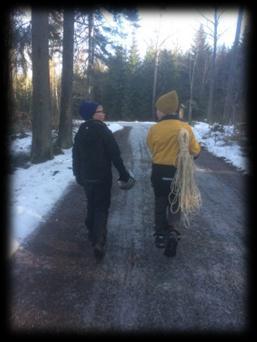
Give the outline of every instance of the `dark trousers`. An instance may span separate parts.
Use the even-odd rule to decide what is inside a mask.
[[[170,205],[169,201],[170,187],[171,183],[176,171],[176,168],[171,166],[159,165],[153,164],[152,171],[151,180],[154,192],[155,205],[154,209],[155,223],[155,232],[158,234],[165,234],[178,226],[180,219],[181,214],[180,211],[174,214],[170,212]],[[170,199],[172,202],[174,195],[170,195]],[[177,209],[178,202],[173,208],[174,210]]]
[[[106,183],[102,182],[97,183],[89,182],[85,182],[84,189],[86,194],[87,200],[87,214],[85,222],[89,232],[89,236],[91,240],[93,245],[98,244],[104,245],[106,241],[107,231],[107,227],[108,213],[110,205],[111,199],[111,183],[109,182]]]

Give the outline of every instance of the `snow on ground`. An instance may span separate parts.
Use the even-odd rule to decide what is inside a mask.
[[[243,172],[248,173],[249,166],[246,158],[243,154],[239,145],[235,140],[229,140],[235,132],[233,126],[224,126],[224,133],[217,131],[211,131],[209,124],[201,122],[196,122],[193,128],[195,135],[198,141],[210,152],[215,155],[219,157],[223,157],[226,161],[232,164]]]
[[[64,150],[64,154],[55,156],[54,159],[41,164],[34,165],[27,163],[26,168],[18,168],[10,177],[10,224],[11,222],[9,241],[9,249],[10,255],[14,253],[26,237],[36,229],[40,222],[46,220],[49,213],[60,197],[62,197],[68,187],[75,180],[72,171],[71,149]],[[210,127],[207,123],[196,122],[193,128],[195,134],[198,140],[212,153],[227,160],[240,169],[247,171],[246,160],[242,155],[240,148],[236,143],[226,145],[224,139],[224,135],[228,136],[233,133],[233,127],[225,127],[225,134],[210,132]],[[31,146],[31,134],[28,133],[28,136],[23,138],[12,141],[10,148],[11,155],[19,153],[29,154]],[[148,127],[155,123],[151,122],[138,123],[140,122],[123,122],[121,121],[116,123],[106,122],[110,129],[114,132],[121,129],[125,126],[145,125]],[[77,128],[81,121],[77,120],[74,123]]]

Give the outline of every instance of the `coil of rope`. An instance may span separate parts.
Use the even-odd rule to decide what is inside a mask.
[[[189,151],[189,134],[186,129],[182,128],[179,133],[178,138],[179,148],[179,152],[177,157],[176,166],[177,170],[173,179],[170,186],[169,200],[170,208],[171,213],[174,214],[181,211],[182,217],[185,227],[190,227],[190,217],[200,209],[202,202],[201,195],[195,180],[195,166],[193,158]]]

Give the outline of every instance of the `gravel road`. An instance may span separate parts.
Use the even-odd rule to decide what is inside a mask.
[[[202,196],[203,205],[199,213],[193,218],[190,229],[181,228],[182,236],[175,259],[165,257],[162,250],[155,248],[153,238],[153,193],[150,183],[151,160],[146,145],[146,134],[149,126],[135,123],[126,125],[124,129],[115,133],[125,163],[133,172],[137,181],[135,187],[129,191],[121,191],[114,181],[112,193],[112,202],[108,223],[108,238],[106,256],[102,262],[96,262],[83,225],[85,214],[86,199],[82,190],[77,184],[72,184],[63,198],[59,201],[46,222],[40,225],[10,260],[10,329],[14,332],[28,331],[33,332],[121,333],[220,332],[244,332],[248,324],[248,280],[247,207],[246,176],[222,160],[203,150],[197,161],[197,178]],[[114,180],[118,176],[114,168]]]

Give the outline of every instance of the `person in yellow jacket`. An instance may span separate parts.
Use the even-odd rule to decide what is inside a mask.
[[[180,237],[178,229],[178,224],[180,220],[180,214],[179,210],[176,214],[171,214],[169,207],[169,203],[170,185],[176,171],[176,161],[179,150],[178,135],[181,129],[184,128],[189,132],[189,151],[196,159],[199,155],[201,148],[194,135],[191,126],[187,123],[181,120],[178,113],[179,103],[177,92],[174,90],[163,95],[157,100],[155,105],[156,109],[156,114],[158,122],[149,129],[147,137],[147,144],[152,156],[152,166],[151,181],[154,192],[155,204],[155,230],[154,234],[156,247],[160,248],[164,248],[164,255],[169,256],[176,256],[177,243]]]

